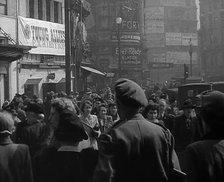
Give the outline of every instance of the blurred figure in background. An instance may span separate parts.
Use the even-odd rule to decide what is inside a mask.
[[[0,181],[3,182],[33,182],[32,166],[31,163],[30,155],[28,146],[23,144],[14,144],[11,139],[10,137],[12,134],[15,128],[14,127],[14,122],[12,116],[6,111],[1,111],[0,114]]]
[[[187,178],[187,182],[197,182],[201,181],[206,182],[220,182],[224,181],[224,93],[217,91],[210,91],[204,92],[201,96],[201,103],[199,116],[201,117],[202,127],[204,135],[201,141],[196,142],[191,144],[187,146],[186,152],[185,159]]]

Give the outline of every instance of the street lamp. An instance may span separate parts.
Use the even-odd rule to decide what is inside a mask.
[[[122,18],[121,17],[117,17],[116,19],[117,29],[117,33],[118,47],[118,74],[120,79],[121,75],[121,48],[120,44],[121,40],[121,34],[120,30],[122,22]]]
[[[193,51],[191,39],[190,37],[189,44],[189,49],[190,63],[190,75],[192,78],[192,55]]]

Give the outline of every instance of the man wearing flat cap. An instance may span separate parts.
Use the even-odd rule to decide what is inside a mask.
[[[94,181],[108,181],[121,182],[126,181],[130,182],[143,181],[147,181],[158,182],[167,181],[170,177],[171,172],[173,168],[179,169],[179,163],[177,158],[173,149],[173,141],[171,136],[167,137],[165,129],[146,120],[140,113],[140,109],[148,104],[147,99],[143,90],[137,83],[128,79],[120,78],[115,84],[115,88],[116,102],[120,118],[111,129],[108,134],[102,134],[99,139],[99,149],[101,160],[99,162],[95,172]],[[103,164],[103,167],[99,166]]]
[[[188,100],[185,100],[181,108],[182,111],[183,109],[183,113],[175,118],[173,133],[175,141],[175,149],[177,153],[181,167],[184,171],[184,154],[186,146],[194,142],[199,140],[201,137],[201,133],[198,119],[195,114],[195,106],[192,101],[191,99],[186,99]]]
[[[33,180],[32,169],[30,157],[29,150],[28,146],[21,144],[14,144],[12,141],[10,136],[12,135],[14,128],[14,123],[12,115],[6,111],[0,111],[0,181],[3,182],[32,182]]]
[[[201,118],[201,124],[203,131],[204,135],[201,141],[195,142],[187,146],[185,159],[186,161],[186,172],[188,173],[187,182],[197,182],[201,181],[206,182],[220,182],[224,181],[224,93],[217,91],[206,91],[201,94],[201,103],[199,115]]]

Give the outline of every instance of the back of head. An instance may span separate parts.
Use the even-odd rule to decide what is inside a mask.
[[[11,114],[9,112],[5,111],[0,111],[0,136],[11,135],[14,129],[14,121]]]
[[[116,80],[115,87],[116,99],[120,101],[123,105],[136,107],[147,106],[148,102],[145,94],[144,91],[138,84],[131,80],[123,78]]]
[[[224,127],[224,93],[223,93],[219,91],[207,91],[201,94],[201,112],[200,112],[205,122],[211,126],[213,126]]]

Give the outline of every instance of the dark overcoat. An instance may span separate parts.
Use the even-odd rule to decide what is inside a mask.
[[[0,140],[0,181],[3,182],[31,182],[33,181],[32,168],[29,150],[27,145],[21,144],[13,144],[11,140],[9,139]]]
[[[110,176],[116,182],[121,182],[126,181],[130,182],[143,181],[148,181],[157,182],[168,181],[169,170],[173,167],[179,169],[179,163],[177,157],[173,153],[172,139],[167,137],[166,131],[161,127],[157,125],[147,121],[141,114],[135,114],[130,120],[126,121],[118,121],[109,132],[110,138],[111,136],[111,141],[107,143],[106,141],[101,141],[103,146],[100,147],[100,152],[102,155],[102,151],[110,160],[110,164],[107,165],[105,162],[99,161],[99,164],[101,163],[103,167],[101,171],[99,165],[95,174],[94,179],[96,181],[100,181],[100,176],[106,177],[107,174],[102,173],[110,171],[104,168],[111,167]],[[97,180],[97,172],[100,174]]]

